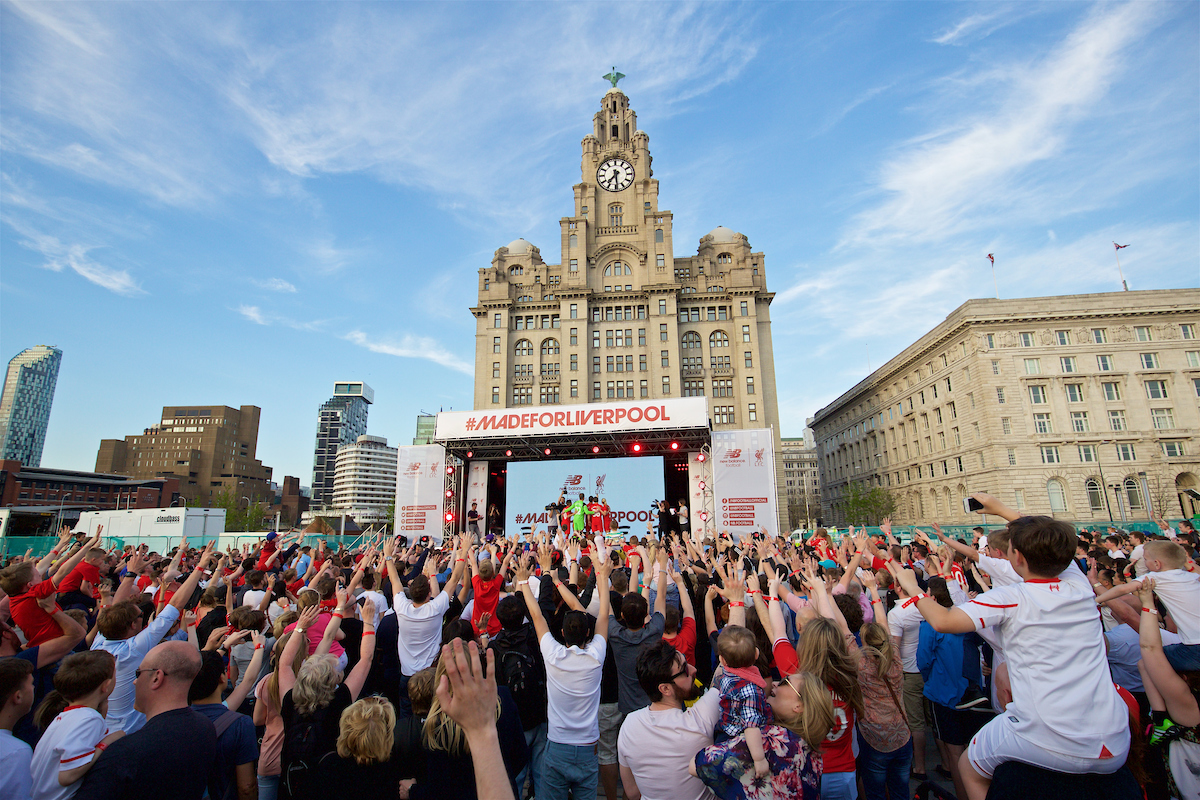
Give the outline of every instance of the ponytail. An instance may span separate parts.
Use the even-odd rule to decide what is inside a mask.
[[[56,689],[48,693],[34,713],[34,722],[38,729],[44,732],[59,714],[63,712],[69,704],[68,698],[61,692]]]

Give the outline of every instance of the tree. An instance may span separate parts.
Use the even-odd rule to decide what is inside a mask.
[[[879,486],[873,486],[868,489],[857,483],[848,483],[846,492],[841,501],[841,508],[847,522],[854,525],[877,525],[886,517],[894,513],[896,506],[895,500],[887,490]]]
[[[226,513],[225,522],[225,530],[229,532],[262,530],[263,522],[268,510],[263,502],[251,502],[248,506],[242,503],[243,497],[237,495],[227,487],[215,493],[212,498],[212,507],[224,509]]]

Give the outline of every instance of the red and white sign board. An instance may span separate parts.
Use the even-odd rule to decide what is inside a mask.
[[[708,412],[707,397],[661,400],[629,401],[561,406],[519,412],[513,409],[498,409],[494,411],[438,412],[434,438],[440,441],[574,433],[604,433],[628,431],[661,430],[708,427]]]
[[[422,536],[428,536],[436,543],[441,544],[444,509],[445,448],[439,445],[398,446],[397,490],[395,508],[395,533],[406,535],[411,543]]]
[[[767,428],[713,433],[711,446],[714,489],[715,528],[719,532],[727,530],[737,538],[744,538],[764,527],[770,536],[778,535],[772,430]]]

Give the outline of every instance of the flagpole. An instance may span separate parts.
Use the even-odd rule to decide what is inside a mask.
[[[992,259],[991,268],[993,275],[994,285],[996,298],[999,299],[998,286],[995,270],[994,263]]]
[[[1119,260],[1119,248],[1114,241],[1114,251],[1119,273],[1124,291],[1129,291],[1128,288],[1127,283],[1123,276],[1123,272]]]

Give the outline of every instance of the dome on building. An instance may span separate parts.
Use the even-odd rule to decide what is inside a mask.
[[[511,255],[518,255],[530,252],[533,247],[529,242],[522,238],[518,238],[507,245],[507,249]]]
[[[723,226],[719,226],[709,232],[705,238],[710,238],[714,243],[729,242],[735,242],[738,234],[734,231]]]

